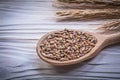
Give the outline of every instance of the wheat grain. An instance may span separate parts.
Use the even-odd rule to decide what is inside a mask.
[[[97,42],[97,39],[93,36],[87,33],[77,31],[69,30],[65,29],[65,30],[54,33],[52,33],[52,34],[47,37],[47,39],[43,42],[44,43],[40,45],[40,52],[44,57],[54,60],[60,61],[64,61],[76,59],[85,55],[91,51],[94,47]],[[48,37],[50,36],[50,38]]]

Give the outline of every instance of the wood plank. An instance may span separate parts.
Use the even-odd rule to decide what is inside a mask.
[[[25,80],[29,79],[32,80],[119,80],[120,78],[120,49],[120,44],[113,45],[106,48],[102,51],[94,58],[85,62],[80,63],[75,65],[63,67],[56,67],[49,64],[41,60],[37,55],[36,50],[35,50],[38,39],[42,36],[48,32],[60,29],[70,28],[71,29],[80,29],[88,31],[93,31],[99,26],[110,20],[105,20],[86,21],[66,22],[60,22],[56,21],[54,13],[56,12],[54,11],[60,10],[60,9],[52,7],[51,4],[53,0],[1,0],[0,3],[0,55],[0,80]]]

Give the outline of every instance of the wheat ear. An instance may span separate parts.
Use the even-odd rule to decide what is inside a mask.
[[[102,19],[113,19],[118,18],[116,19],[120,18],[120,9],[93,9],[79,10],[73,9],[75,10],[71,10],[61,11],[56,12],[56,15],[58,20],[87,20]]]
[[[113,21],[108,23],[98,28],[98,30],[111,31],[120,31],[120,20],[115,20]]]
[[[120,0],[54,0],[53,5],[53,6],[57,7],[68,8],[83,8],[81,9],[88,8],[103,8],[101,9],[108,8],[120,8]]]
[[[94,4],[92,3],[105,4],[109,4],[120,5],[120,0],[56,0],[60,2],[71,3],[79,3],[77,4],[84,3],[91,3]]]

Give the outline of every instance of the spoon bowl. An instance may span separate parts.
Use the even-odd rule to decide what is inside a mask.
[[[46,40],[48,36],[57,32],[62,31],[64,30],[59,30],[51,32],[46,34],[42,37],[40,39],[37,44],[36,50],[39,57],[43,60],[53,65],[59,66],[70,65],[82,62],[83,61],[87,60],[94,57],[105,47],[109,45],[110,45],[109,41],[112,41],[113,40],[113,36],[114,36],[114,38],[115,40],[117,36],[118,38],[119,34],[115,35],[117,34],[113,35],[112,35],[111,36],[99,34],[85,31],[80,30],[76,30],[72,29],[72,31],[76,31],[83,32],[89,34],[93,36],[97,39],[97,42],[91,51],[83,56],[80,57],[72,60],[62,61],[55,60],[51,59],[48,58],[43,56],[40,52],[40,44],[41,44]],[[116,41],[113,42],[116,43]],[[112,44],[114,43],[111,43],[111,45]]]

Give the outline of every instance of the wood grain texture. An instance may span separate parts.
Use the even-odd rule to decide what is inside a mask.
[[[48,32],[55,30],[67,28],[76,29],[80,29],[90,31],[95,31],[93,30],[97,28],[94,26],[99,26],[110,20],[106,20],[102,21],[103,20],[95,21],[87,21],[67,22],[57,22],[54,18],[54,12],[58,10],[58,9],[51,6],[52,2],[52,0],[0,0],[0,80],[52,80],[102,80],[119,80],[120,78],[120,44],[113,45],[108,47],[98,54],[95,58],[85,62],[71,66],[61,67],[55,67],[51,65],[46,63],[40,59],[39,58],[35,50],[36,44],[38,40],[40,37]]]

